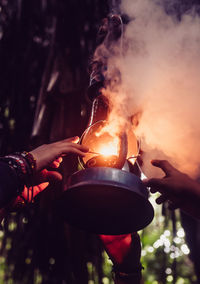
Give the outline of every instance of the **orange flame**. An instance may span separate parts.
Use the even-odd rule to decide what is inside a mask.
[[[117,137],[113,137],[113,139],[109,142],[104,143],[100,144],[98,149],[97,150],[98,154],[99,152],[100,154],[105,156],[118,155],[119,149],[118,150],[119,146],[118,148],[119,142],[119,138]]]
[[[117,119],[113,119],[108,121],[100,121],[91,126],[86,132],[83,137],[82,141],[82,145],[88,146],[90,150],[87,155],[82,159],[85,164],[92,158],[96,155],[102,155],[107,157],[112,156],[118,156],[120,148],[120,132],[123,129],[127,131],[128,141],[128,151],[127,158],[134,157],[138,155],[138,145],[136,137],[133,131],[128,127],[119,127]],[[130,161],[133,165],[136,159],[134,158],[130,159]]]
[[[119,139],[119,135],[116,134],[118,133],[114,133],[112,128],[110,124],[105,124],[103,127],[98,130],[95,134],[96,137],[98,137],[99,143],[97,141],[96,150],[97,152],[105,156],[118,155],[119,151],[119,144],[120,140]]]

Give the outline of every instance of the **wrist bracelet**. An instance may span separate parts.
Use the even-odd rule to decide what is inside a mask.
[[[36,169],[36,160],[33,155],[29,152],[25,151],[19,153],[17,153],[19,152],[15,153],[21,156],[25,159],[28,164],[32,174],[34,174]]]

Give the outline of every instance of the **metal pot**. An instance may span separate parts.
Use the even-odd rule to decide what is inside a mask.
[[[58,210],[62,216],[67,222],[84,230],[99,234],[116,235],[130,233],[142,229],[152,221],[154,215],[154,211],[152,206],[148,199],[148,191],[139,178],[130,172],[114,168],[100,167],[96,168],[88,168],[75,173],[69,179],[68,189],[63,194],[57,205]]]

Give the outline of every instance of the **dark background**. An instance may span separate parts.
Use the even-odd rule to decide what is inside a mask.
[[[15,151],[28,150],[39,145],[82,134],[87,125],[91,104],[87,98],[86,93],[89,82],[88,66],[96,45],[96,34],[101,21],[108,13],[109,9],[107,1],[101,0],[71,0],[65,1],[28,0],[11,1],[2,0],[0,4],[0,145],[1,155]],[[97,268],[101,279],[102,270],[101,265],[101,250],[98,239],[96,237],[69,227],[58,219],[54,208],[54,201],[62,192],[62,184],[51,185],[48,191],[43,192],[34,203],[16,214],[8,216],[4,225],[5,235],[1,252],[6,258],[6,267],[5,284],[10,278],[14,279],[14,283],[37,283],[37,279],[42,279],[42,283],[88,283],[87,262],[92,261]],[[77,161],[74,156],[65,159],[62,168],[65,177],[63,183],[69,174],[77,169]],[[9,222],[14,222],[18,225],[16,230],[9,232]],[[11,249],[7,250],[6,245],[9,238],[13,241]],[[31,263],[27,265],[27,257],[31,259]]]

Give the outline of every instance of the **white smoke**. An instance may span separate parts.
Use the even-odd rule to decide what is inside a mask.
[[[120,56],[121,51],[109,58],[108,66],[108,70],[119,69],[121,73],[122,79],[120,86],[113,96],[112,101],[114,107],[121,117],[129,117],[141,110],[142,114],[139,125],[136,129],[136,135],[142,139],[142,149],[147,153],[144,163],[146,167],[149,163],[149,160],[153,158],[164,158],[165,156],[176,166],[181,170],[193,176],[199,175],[200,151],[200,19],[193,10],[184,15],[179,22],[175,16],[167,15],[162,5],[152,0],[122,0],[121,9],[123,13],[125,13],[132,19],[125,29],[123,43],[125,52]],[[120,42],[117,47],[120,49]]]

